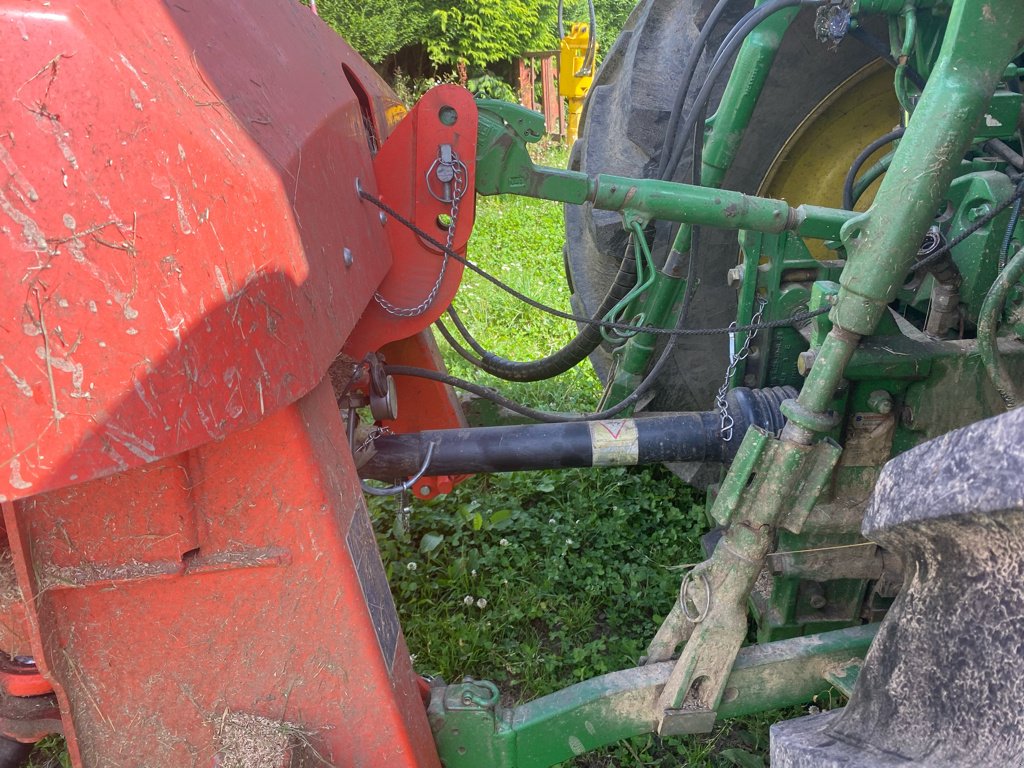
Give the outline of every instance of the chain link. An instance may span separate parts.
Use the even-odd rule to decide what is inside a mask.
[[[378,439],[385,436],[394,434],[390,427],[375,425],[368,433],[362,443],[354,449],[353,453],[358,454],[366,450]]]
[[[398,307],[386,299],[379,291],[374,293],[374,300],[389,314],[399,317],[416,317],[422,315],[433,303],[441,288],[449,261],[449,254],[452,250],[461,200],[465,193],[466,167],[453,150],[450,161],[445,161],[440,157],[433,163],[427,173],[428,190],[436,199],[442,199],[434,194],[431,184],[431,175],[437,173],[439,177],[442,168],[451,170],[451,199],[450,218],[440,271],[432,288],[424,300],[414,307]]]
[[[760,329],[756,327],[751,331],[747,333],[743,344],[738,353],[735,348],[737,323],[735,321],[729,326],[730,330],[729,334],[730,358],[723,382],[716,395],[715,402],[716,408],[720,416],[720,435],[725,442],[730,442],[733,436],[734,420],[729,413],[726,397],[730,388],[730,384],[740,362],[745,361],[749,357],[751,344],[758,334]],[[758,297],[757,309],[748,325],[756,326],[761,322],[767,302],[764,298]]]

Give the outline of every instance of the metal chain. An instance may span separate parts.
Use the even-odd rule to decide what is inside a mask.
[[[442,162],[440,157],[433,163],[427,173],[427,185],[431,195],[438,199],[431,187],[431,174],[437,171],[439,178],[441,167],[450,170],[452,188],[450,218],[440,271],[432,288],[424,300],[414,307],[405,308],[396,306],[385,298],[379,291],[374,293],[374,299],[387,313],[399,317],[416,317],[422,315],[433,303],[441,288],[449,261],[449,254],[452,250],[461,200],[465,192],[466,166],[453,151],[450,162]]]
[[[724,442],[731,442],[733,435],[734,420],[729,413],[726,397],[730,388],[730,384],[740,362],[745,361],[749,357],[751,344],[758,334],[759,330],[758,325],[762,318],[767,302],[764,298],[758,297],[757,309],[749,324],[756,327],[746,335],[743,345],[738,352],[735,348],[737,322],[730,324],[729,340],[730,350],[730,358],[723,382],[716,395],[715,402],[716,408],[720,416],[720,434]]]
[[[353,453],[358,454],[366,450],[378,439],[384,436],[393,434],[393,431],[388,427],[375,425],[369,432],[361,444],[354,449]]]

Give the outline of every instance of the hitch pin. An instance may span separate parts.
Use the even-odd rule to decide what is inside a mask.
[[[452,145],[448,144],[440,144],[439,161],[436,168],[435,174],[438,180],[442,183],[443,187],[444,202],[451,202],[453,198],[453,194],[451,185],[455,175]]]

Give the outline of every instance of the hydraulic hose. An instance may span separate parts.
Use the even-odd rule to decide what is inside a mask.
[[[716,83],[728,64],[739,50],[747,36],[768,17],[785,8],[801,6],[817,6],[823,4],[824,0],[769,0],[745,15],[729,34],[716,55],[684,124],[676,139],[664,171],[660,175],[664,180],[673,178],[684,153],[686,145],[697,125],[697,118],[707,106]]]
[[[596,56],[597,30],[594,0],[588,0],[589,31],[587,48],[585,52],[584,59],[580,70],[575,73],[576,78],[592,74]],[[559,41],[565,37],[563,15],[564,0],[560,0],[557,4],[557,30]]]
[[[997,333],[999,325],[999,317],[1003,310],[1009,292],[1024,276],[1024,249],[1020,249],[992,284],[980,310],[977,332],[977,348],[987,373],[1009,409],[1017,407],[1020,402],[1020,394],[1013,379],[1002,366],[997,343]]]
[[[674,140],[685,102],[688,93],[699,61],[715,28],[730,5],[731,0],[719,0],[709,16],[701,30],[681,77],[679,86],[666,128],[664,146],[658,170],[658,178],[668,181],[667,173],[670,153],[668,149]]]
[[[905,132],[904,127],[899,127],[877,139],[864,148],[854,161],[849,170],[845,179],[843,189],[843,207],[847,210],[853,210],[856,199],[854,188],[857,176],[864,164],[876,151],[903,136]]]
[[[471,334],[453,307],[448,310],[449,316],[459,333],[477,354],[479,358],[473,356],[455,340],[442,323],[438,322],[437,326],[442,335],[458,354],[485,372],[507,381],[532,382],[549,379],[566,372],[580,363],[599,347],[602,341],[601,326],[589,323],[564,347],[541,359],[525,362],[509,360],[493,353],[482,346]],[[601,320],[632,289],[636,275],[636,262],[633,247],[628,247],[624,255],[618,272],[604,299],[594,314],[594,318]]]
[[[852,195],[851,206],[855,206],[861,197],[871,185],[875,181],[887,172],[894,156],[894,152],[889,152],[882,158],[861,175],[854,185]]]

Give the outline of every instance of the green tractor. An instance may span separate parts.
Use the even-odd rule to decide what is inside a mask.
[[[589,357],[606,387],[600,413],[590,416],[637,425],[629,449],[610,456],[583,436],[584,465],[665,461],[683,478],[708,490],[712,531],[703,541],[708,560],[686,573],[677,599],[639,667],[594,680],[513,710],[503,710],[473,682],[451,687],[433,711],[446,765],[546,765],[620,737],[653,731],[663,735],[708,732],[718,718],[805,700],[824,683],[852,696],[846,709],[779,724],[773,730],[773,766],[1017,764],[1024,753],[1024,721],[1005,688],[1024,640],[1019,583],[1024,422],[1014,410],[1022,394],[1024,231],[1019,227],[1024,174],[1021,151],[1024,8],[1019,3],[880,0],[811,1],[647,0],[637,7],[596,75],[567,171],[534,166],[524,147],[543,133],[537,118],[505,105],[481,103],[477,192],[522,194],[565,202],[566,268],[579,335],[564,349],[531,364],[502,360],[476,344],[480,367],[512,382],[551,377]],[[449,469],[495,470],[542,466],[493,456],[489,462],[448,464]],[[751,615],[758,644],[745,645]],[[495,757],[480,762],[481,741]],[[434,460],[446,461],[443,440]]]

